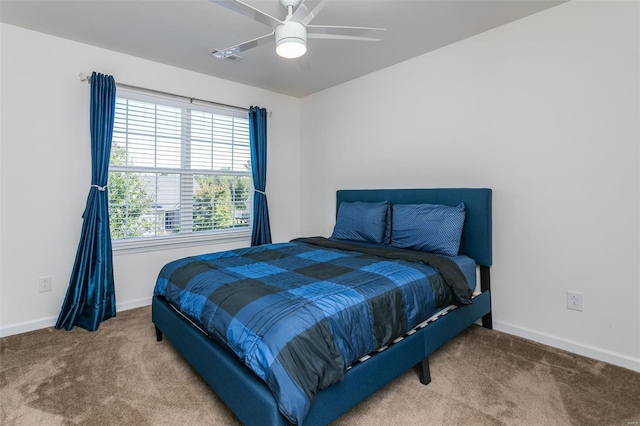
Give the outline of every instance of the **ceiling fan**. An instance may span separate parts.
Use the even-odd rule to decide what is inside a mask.
[[[308,38],[368,41],[377,41],[381,39],[368,36],[387,29],[361,27],[341,26],[309,25],[328,0],[279,0],[282,6],[286,8],[287,14],[283,21],[274,17],[239,0],[210,0],[213,2],[268,26],[273,30],[269,33],[261,36],[224,49],[215,49],[210,53],[215,57],[222,59],[239,59],[238,53],[248,50],[275,40],[277,55],[286,58],[297,58],[305,54],[307,49],[306,44]]]

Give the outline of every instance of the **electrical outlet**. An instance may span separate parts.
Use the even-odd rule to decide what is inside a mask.
[[[40,277],[38,283],[39,281],[39,291],[40,293],[45,292],[49,292],[51,291],[52,283],[52,277],[48,276],[44,277]]]
[[[567,291],[567,309],[579,311],[583,311],[583,294],[581,293],[571,291]]]

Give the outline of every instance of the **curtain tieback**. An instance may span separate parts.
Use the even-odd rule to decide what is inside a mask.
[[[266,196],[266,193],[263,191],[256,189],[254,189],[254,191],[259,193],[265,196]]]
[[[93,187],[97,188],[100,192],[104,192],[108,186],[108,184],[103,186],[99,186],[99,185],[92,184],[91,187]]]

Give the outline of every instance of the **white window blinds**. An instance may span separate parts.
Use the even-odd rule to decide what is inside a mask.
[[[118,90],[108,184],[111,232],[113,241],[132,239],[149,240],[199,234],[222,234],[243,229],[250,229],[252,216],[252,190],[248,120],[246,112],[216,108],[131,92]]]

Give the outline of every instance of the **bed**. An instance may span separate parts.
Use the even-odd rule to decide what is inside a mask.
[[[337,192],[337,215],[341,205],[353,203],[374,203],[387,202],[398,210],[411,205],[427,203],[455,207],[464,203],[465,216],[459,248],[459,254],[474,260],[479,270],[479,291],[474,292],[471,303],[456,303],[438,312],[429,319],[403,332],[402,336],[352,362],[337,382],[320,387],[304,413],[293,419],[291,415],[284,416],[280,402],[261,377],[238,360],[238,356],[221,344],[217,335],[193,319],[193,315],[182,313],[161,294],[155,293],[152,303],[152,320],[155,325],[158,342],[165,336],[243,423],[249,425],[285,425],[293,423],[312,425],[329,423],[408,370],[417,366],[419,379],[424,384],[430,383],[428,356],[467,327],[478,321],[485,327],[492,328],[490,294],[490,267],[492,263],[491,214],[491,190],[483,188],[444,188],[431,189],[341,190]],[[301,250],[296,246],[281,244],[274,247],[279,250]],[[340,246],[336,249],[345,257],[349,247]],[[262,252],[247,252],[253,256],[271,256]],[[295,243],[305,246],[316,241],[303,240]],[[369,258],[374,255],[367,254],[357,259]]]

